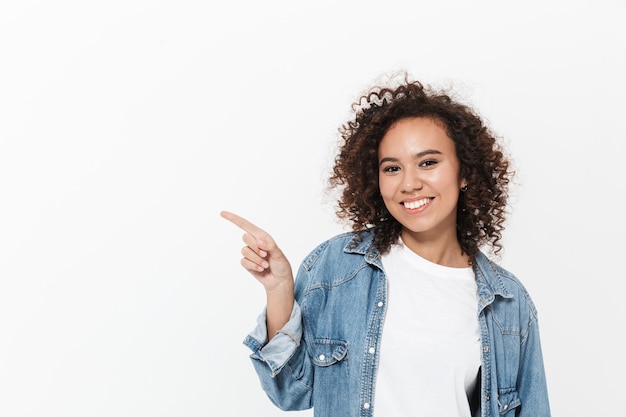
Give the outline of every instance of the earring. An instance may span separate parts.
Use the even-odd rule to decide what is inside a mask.
[[[466,184],[460,188],[461,192],[466,192],[468,188],[468,184]]]

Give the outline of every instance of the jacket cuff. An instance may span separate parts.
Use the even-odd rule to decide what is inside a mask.
[[[302,335],[302,326],[301,309],[296,301],[294,304],[289,321],[281,328],[269,342],[267,340],[267,328],[266,323],[267,311],[265,307],[257,319],[257,325],[255,329],[246,336],[243,342],[246,346],[252,350],[251,358],[266,363],[270,369],[273,377],[279,372],[293,355],[300,344]]]

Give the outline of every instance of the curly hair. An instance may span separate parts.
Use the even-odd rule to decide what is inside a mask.
[[[460,174],[469,185],[465,191],[460,193],[457,208],[457,237],[462,249],[472,260],[483,245],[489,244],[494,254],[500,253],[508,196],[508,186],[513,174],[509,167],[509,162],[495,137],[485,125],[480,117],[468,106],[452,99],[449,94],[423,85],[417,81],[409,81],[405,74],[403,82],[396,86],[375,86],[361,96],[352,106],[354,117],[339,128],[341,140],[329,180],[329,188],[341,190],[335,212],[341,220],[351,224],[354,232],[374,228],[374,245],[384,254],[400,237],[402,226],[387,210],[379,190],[378,147],[384,135],[399,120],[417,117],[427,117],[439,122],[453,141],[460,166]]]

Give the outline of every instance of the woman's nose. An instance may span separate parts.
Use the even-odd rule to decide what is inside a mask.
[[[405,175],[403,189],[402,191],[408,193],[412,192],[416,190],[421,190],[423,187],[423,183],[421,179],[417,173],[409,172]]]

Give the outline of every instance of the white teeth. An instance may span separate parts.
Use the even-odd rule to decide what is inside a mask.
[[[403,203],[406,208],[411,209],[415,209],[420,207],[429,203],[431,199],[429,198],[425,198],[420,200],[415,201],[405,202]]]

